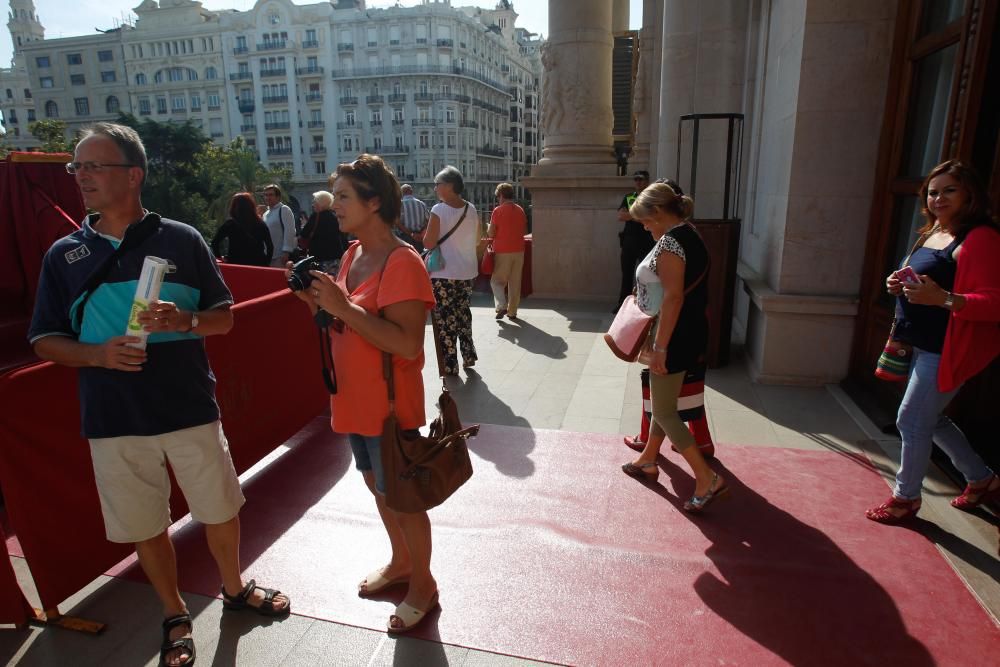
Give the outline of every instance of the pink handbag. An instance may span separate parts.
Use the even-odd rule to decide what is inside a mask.
[[[647,339],[655,318],[642,312],[638,306],[634,295],[629,295],[619,309],[608,331],[604,336],[605,341],[616,356],[625,361],[630,362],[636,361]]]

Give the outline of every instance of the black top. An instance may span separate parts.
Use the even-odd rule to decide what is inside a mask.
[[[213,254],[217,257],[221,256],[221,244],[223,240],[228,239],[229,245],[225,260],[230,263],[257,266],[269,266],[274,250],[272,241],[267,226],[261,221],[247,222],[239,222],[231,218],[226,220],[217,232],[211,244]]]
[[[699,233],[689,222],[671,229],[667,234],[673,237],[683,249],[685,256],[684,289],[688,290],[701,277],[700,283],[686,294],[672,335],[667,348],[667,369],[669,373],[692,370],[704,365],[708,338],[708,321],[707,316],[708,294],[708,284],[707,275],[703,276],[709,265],[709,256],[708,251]]]
[[[897,299],[895,316],[897,321],[894,338],[929,352],[938,353],[942,351],[950,313],[947,309],[935,306],[912,304],[901,294]],[[952,291],[954,284],[957,265],[952,255],[961,240],[955,239],[944,249],[917,248],[910,257],[909,265],[918,275],[927,275],[945,290]]]
[[[340,259],[347,248],[347,242],[340,230],[339,223],[334,213],[330,210],[325,210],[311,214],[300,236],[308,241],[308,252],[319,260],[324,261]]]

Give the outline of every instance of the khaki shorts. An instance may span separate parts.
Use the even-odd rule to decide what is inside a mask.
[[[193,519],[206,524],[221,524],[235,517],[245,501],[220,422],[213,423],[153,436],[130,436],[90,439],[93,464],[108,540],[117,543],[134,543],[152,538],[166,531],[171,522],[169,510],[170,483],[166,465],[168,461],[189,506]]]

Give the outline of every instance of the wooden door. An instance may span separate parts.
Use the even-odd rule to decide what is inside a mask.
[[[1000,144],[997,139],[1000,122],[996,81],[1000,75],[1000,39],[991,39],[998,26],[997,3],[986,0],[903,0],[899,5],[889,86],[878,163],[850,375],[844,386],[860,398],[881,425],[891,425],[902,387],[875,380],[872,372],[891,325],[894,302],[884,289],[885,277],[901,263],[916,237],[916,230],[924,223],[918,194],[923,177],[940,161],[956,157],[973,164],[990,186],[994,207],[1000,202]],[[981,451],[997,462],[994,446],[985,447],[986,436],[975,415],[997,411],[995,396],[1000,396],[1000,372],[989,371],[966,387],[952,405],[951,411]],[[983,413],[984,403],[993,406]]]

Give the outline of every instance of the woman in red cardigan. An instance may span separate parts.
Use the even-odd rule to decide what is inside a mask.
[[[886,279],[887,292],[897,297],[895,338],[914,346],[909,377],[896,422],[902,439],[901,463],[892,497],[884,503],[865,512],[868,519],[889,525],[915,517],[921,505],[920,492],[934,442],[946,453],[968,482],[964,492],[950,504],[961,510],[972,510],[990,497],[1000,497],[1000,480],[969,444],[963,433],[942,411],[965,382],[986,367],[1000,352],[1000,228],[990,214],[987,195],[974,171],[955,159],[936,166],[926,178],[921,189],[927,223],[921,230],[924,242],[911,254],[909,264],[917,275],[915,280],[898,270]]]

